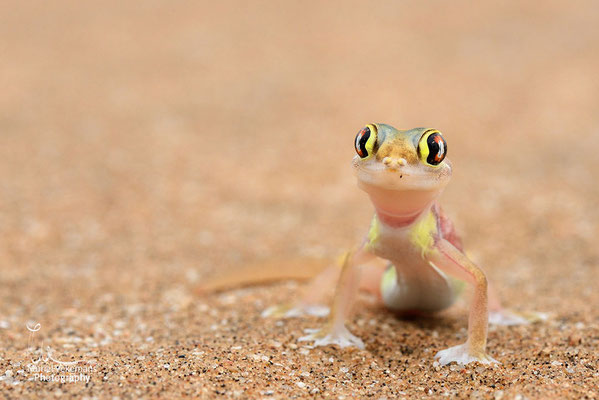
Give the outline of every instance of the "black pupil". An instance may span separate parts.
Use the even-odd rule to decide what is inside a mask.
[[[362,135],[357,144],[357,146],[358,154],[363,158],[367,157],[368,153],[365,146],[370,136],[371,132],[369,128],[367,127],[366,127],[360,131],[357,135],[356,140],[357,141],[358,136]]]
[[[445,157],[447,150],[446,143],[439,133],[434,133],[427,138],[427,144],[429,151],[427,159],[427,163],[433,165],[437,165],[441,163]],[[441,141],[442,145],[439,144]]]

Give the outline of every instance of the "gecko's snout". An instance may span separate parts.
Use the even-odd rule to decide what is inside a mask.
[[[388,157],[384,157],[382,161],[386,168],[394,171],[399,170],[399,168],[404,166],[408,163],[407,162],[404,158],[396,158],[390,157],[386,156]]]

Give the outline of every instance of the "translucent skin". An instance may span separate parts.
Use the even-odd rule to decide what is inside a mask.
[[[423,189],[392,190],[359,181],[358,186],[368,194],[373,205],[380,219],[391,226],[397,227],[404,226],[411,223],[427,209],[436,199],[439,195],[442,189],[433,189],[429,190]]]
[[[440,295],[451,289],[447,274],[467,283],[473,291],[466,343],[438,352],[436,356],[442,365],[454,362],[465,364],[476,361],[487,364],[497,362],[486,353],[487,332],[490,304],[494,322],[509,325],[543,318],[540,314],[519,314],[502,309],[496,297],[489,298],[488,283],[484,272],[463,254],[461,241],[449,221],[435,201],[451,178],[451,163],[446,159],[437,165],[430,165],[422,152],[430,149],[418,147],[426,144],[427,127],[403,131],[384,124],[371,124],[370,128],[372,138],[368,151],[359,152],[367,157],[354,156],[353,164],[359,187],[368,194],[376,212],[369,234],[363,244],[356,250],[348,252],[343,260],[329,321],[322,329],[314,331],[300,340],[314,341],[316,345],[336,344],[342,347],[353,346],[364,348],[364,343],[349,332],[345,325],[358,289],[361,285],[371,291],[392,289],[393,309],[415,308],[427,311],[433,311],[449,306],[453,300],[437,301]],[[379,288],[372,286],[373,279],[366,279],[367,285],[360,284],[360,272],[381,278],[385,267],[374,266],[377,258],[389,259],[396,271],[397,282],[383,282]],[[312,303],[316,296],[308,295],[299,305]],[[311,288],[322,288],[322,281],[317,276]],[[389,291],[381,296],[390,299]],[[321,293],[317,289],[307,293]]]

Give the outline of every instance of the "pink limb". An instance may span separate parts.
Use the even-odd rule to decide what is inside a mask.
[[[322,329],[314,330],[309,330],[310,334],[301,338],[300,341],[314,341],[315,346],[324,346],[330,344],[335,344],[341,347],[352,347],[364,348],[364,344],[360,339],[349,332],[345,326],[345,322],[349,317],[359,288],[360,272],[360,267],[365,264],[374,259],[374,255],[362,248],[355,253],[349,252],[345,256],[337,285],[329,319],[326,324]]]
[[[435,244],[435,248],[429,255],[429,259],[436,267],[453,276],[468,283],[473,289],[474,293],[470,309],[468,327],[468,338],[466,343],[439,352],[436,356],[441,364],[447,364],[453,361],[462,364],[477,361],[484,363],[498,362],[486,354],[486,348],[488,325],[488,289],[487,280],[484,272],[467,258],[461,251],[448,241],[444,239],[438,239]]]

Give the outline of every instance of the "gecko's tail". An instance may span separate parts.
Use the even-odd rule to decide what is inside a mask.
[[[210,277],[205,278],[196,288],[196,293],[201,295],[225,291],[237,288],[271,283],[286,280],[307,280],[315,276],[330,264],[330,261],[322,259],[311,259],[308,258],[291,260],[287,259],[281,260],[270,260],[259,262],[242,267],[235,268],[220,272],[218,276]]]

